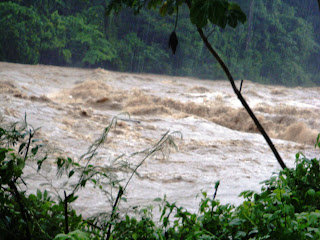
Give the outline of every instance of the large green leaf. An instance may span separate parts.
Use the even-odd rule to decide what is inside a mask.
[[[224,29],[227,24],[234,28],[236,27],[239,22],[244,23],[246,20],[246,16],[237,3],[231,3],[226,0],[193,0],[190,11],[190,16],[191,22],[201,28],[205,27],[209,20],[213,24],[218,25]]]
[[[239,22],[244,23],[246,20],[246,16],[238,4],[230,2],[227,0],[194,0],[191,2],[190,15],[191,22],[201,28],[205,27],[209,21],[210,22],[223,28],[228,24],[232,27],[235,28]],[[121,11],[124,7],[128,7],[133,9],[137,15],[142,7],[146,6],[150,9],[152,8],[154,9],[159,7],[159,12],[161,16],[165,16],[166,14],[171,15],[177,11],[177,6],[187,2],[182,0],[165,0],[167,1],[159,0],[112,0],[106,10],[106,14],[108,15],[113,11],[117,13]]]

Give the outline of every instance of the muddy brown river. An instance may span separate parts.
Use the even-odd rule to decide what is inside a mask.
[[[127,189],[127,207],[149,205],[154,198],[166,196],[169,201],[174,201],[190,210],[197,210],[199,198],[195,197],[203,190],[213,195],[215,182],[220,179],[220,185],[217,197],[224,203],[240,204],[239,192],[246,190],[260,190],[260,182],[268,178],[280,168],[273,154],[234,94],[228,81],[215,81],[147,74],[134,74],[113,72],[102,69],[84,69],[37,65],[25,65],[0,62],[0,116],[4,122],[21,121],[27,113],[28,123],[40,129],[37,136],[48,146],[60,150],[60,154],[78,159],[99,136],[114,116],[124,112],[130,113],[131,121],[125,116],[121,116],[125,121],[120,120],[117,128],[112,130],[98,157],[93,163],[103,166],[107,162],[123,154],[127,156],[136,151],[140,151],[152,146],[168,131],[180,131],[184,139],[176,138],[177,150],[157,154],[148,159],[139,169],[139,176],[134,176]],[[319,157],[320,151],[315,149],[314,145],[317,135],[320,131],[320,88],[290,88],[257,84],[246,80],[241,91],[270,136],[287,166],[293,167],[296,153],[301,151],[308,157]],[[101,211],[107,211],[111,206],[106,200],[106,196],[90,186],[80,192],[80,196],[73,206],[87,217]],[[28,192],[34,192],[37,188],[53,190],[43,182],[52,179],[52,184],[61,191],[69,186],[63,187],[63,180],[56,180],[55,170],[49,159],[40,176],[32,169],[34,163],[28,163],[24,176],[29,185]],[[120,174],[126,180],[127,174]],[[131,161],[140,161],[136,158]]]

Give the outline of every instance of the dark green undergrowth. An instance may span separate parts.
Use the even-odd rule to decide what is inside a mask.
[[[34,194],[27,194],[28,184],[22,177],[27,164],[35,163],[37,174],[41,174],[42,168],[49,157],[41,141],[35,138],[37,130],[29,126],[27,122],[0,127],[0,239],[144,239],[320,239],[320,159],[310,159],[301,153],[296,154],[296,168],[283,170],[263,182],[260,192],[246,191],[240,194],[243,198],[242,204],[235,206],[229,204],[223,205],[216,198],[219,182],[215,186],[215,192],[212,197],[203,191],[197,212],[191,212],[175,203],[171,203],[164,198],[157,198],[150,205],[158,205],[160,212],[159,219],[154,219],[151,207],[137,209],[137,214],[123,212],[119,206],[123,202],[126,189],[132,177],[147,158],[158,151],[164,152],[164,148],[175,146],[173,141],[172,134],[167,133],[150,149],[129,156],[132,157],[140,154],[143,158],[137,166],[131,165],[121,156],[104,167],[96,167],[91,163],[98,153],[98,149],[107,138],[109,131],[118,124],[116,117],[104,131],[102,135],[78,161],[67,158],[59,157],[55,162],[57,170],[57,177],[63,179],[69,184],[69,188],[60,187],[55,194],[46,190],[39,190]],[[106,202],[111,203],[112,208],[109,213],[102,213],[86,220],[72,208],[72,203],[79,200],[78,189],[90,187],[95,187],[106,194]],[[130,172],[128,182],[120,181],[114,172],[123,171]],[[316,147],[320,148],[320,134],[317,140]],[[112,195],[111,189],[116,190],[116,195]]]

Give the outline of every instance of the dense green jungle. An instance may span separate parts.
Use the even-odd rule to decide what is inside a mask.
[[[136,17],[130,9],[125,9],[118,14],[105,15],[105,8],[110,1],[81,1],[43,0],[39,1],[21,0],[0,2],[0,61],[34,64],[45,64],[94,68],[99,67],[110,70],[130,72],[139,72],[198,77],[210,79],[224,79],[224,75],[218,64],[209,54],[194,27],[190,22],[188,9],[184,6],[180,10],[176,31],[179,41],[178,49],[175,55],[168,51],[168,42],[169,36],[175,25],[175,16],[161,17],[156,10],[151,11],[143,10]],[[205,31],[209,35],[209,40],[227,64],[236,79],[247,79],[268,84],[278,84],[290,86],[302,85],[311,86],[320,83],[320,34],[320,26],[319,9],[317,1],[304,0],[276,0],[272,1],[252,0],[236,0],[247,16],[247,22],[235,29],[229,27],[221,28],[210,24],[206,26]]]

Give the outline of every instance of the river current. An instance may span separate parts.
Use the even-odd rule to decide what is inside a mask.
[[[131,153],[152,147],[167,132],[181,132],[174,139],[178,149],[165,150],[148,158],[138,170],[139,175],[134,176],[128,186],[126,194],[127,207],[149,205],[154,198],[166,196],[168,200],[191,210],[197,210],[199,198],[195,197],[203,190],[213,195],[215,182],[221,180],[217,197],[223,203],[239,204],[242,200],[238,196],[242,190],[260,190],[260,182],[268,178],[280,168],[273,154],[234,94],[228,81],[214,81],[159,75],[122,73],[107,71],[103,69],[83,69],[36,65],[25,65],[0,62],[0,116],[3,122],[11,122],[22,121],[26,112],[28,123],[39,128],[37,135],[49,149],[55,149],[53,156],[62,155],[78,159],[99,136],[115,115],[126,112],[130,113],[130,119],[124,115],[120,115],[117,127],[112,129],[94,164],[103,166],[122,154],[128,157]],[[270,136],[287,166],[294,167],[296,152],[302,152],[308,157],[319,157],[319,151],[313,147],[320,129],[320,88],[291,88],[263,85],[245,80],[242,89],[243,94]],[[105,195],[90,186],[80,192],[80,196],[73,206],[86,216],[111,209]],[[42,171],[42,176],[37,175],[33,168],[35,163],[28,163],[24,176],[29,185],[28,192],[35,192],[37,188],[53,190],[44,183],[48,180],[59,189],[64,189],[62,181],[56,180],[56,172],[49,159]],[[132,163],[138,163],[141,159],[137,156],[132,159]],[[119,173],[124,180],[129,176]]]

